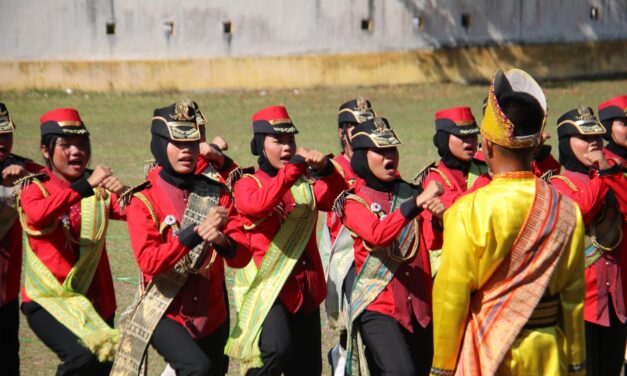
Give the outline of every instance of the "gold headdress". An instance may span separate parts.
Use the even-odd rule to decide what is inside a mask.
[[[503,72],[499,68],[493,78],[487,100],[486,110],[480,128],[480,132],[485,138],[494,143],[504,147],[516,149],[533,147],[539,145],[540,141],[540,137],[546,123],[547,113],[547,100],[541,88],[535,80],[527,73],[519,69],[513,69]],[[539,133],[530,135],[520,136],[514,136],[514,129],[516,125],[511,122],[503,112],[498,102],[497,98],[509,91],[527,93],[536,99],[542,108],[544,115]]]

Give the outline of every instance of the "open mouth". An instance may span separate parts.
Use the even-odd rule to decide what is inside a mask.
[[[78,159],[76,160],[70,160],[68,163],[68,165],[76,167],[79,167],[83,165],[82,160]]]
[[[384,164],[385,171],[386,170],[393,170],[395,169],[394,162],[391,161]]]

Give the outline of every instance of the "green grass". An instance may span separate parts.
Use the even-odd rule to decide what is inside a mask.
[[[199,103],[208,121],[207,132],[209,139],[214,135],[222,135],[229,144],[228,154],[241,165],[253,165],[256,159],[250,154],[249,143],[252,136],[250,115],[263,107],[275,104],[284,104],[300,132],[297,138],[298,145],[318,149],[326,153],[338,153],[337,126],[337,109],[340,104],[359,95],[369,98],[378,114],[387,118],[404,143],[400,148],[401,159],[400,172],[409,180],[417,170],[438,157],[431,140],[434,130],[434,111],[451,106],[469,105],[477,118],[481,118],[481,101],[487,93],[487,85],[434,84],[429,85],[390,87],[362,87],[323,89],[235,92],[139,94],[82,93],[78,92],[69,95],[62,92],[0,92],[0,102],[6,103],[17,126],[15,137],[14,152],[42,162],[38,148],[39,138],[39,117],[48,110],[58,107],[76,107],[91,133],[92,147],[92,165],[105,164],[112,167],[117,175],[127,184],[135,184],[143,180],[143,163],[149,158],[150,122],[154,108],[166,106],[180,98],[190,97]],[[555,129],[556,119],[563,113],[581,104],[596,108],[597,103],[623,93],[627,80],[549,83],[543,83],[549,103],[549,114],[547,128],[554,137],[549,142],[556,142]],[[124,223],[112,223],[108,235],[108,248],[118,301],[118,315],[131,301],[136,289],[137,272]],[[58,363],[56,357],[36,338],[22,318],[20,331],[22,375],[47,375],[53,373]],[[328,375],[325,354],[335,341],[333,333],[323,328],[323,362]],[[150,375],[158,374],[163,368],[163,363],[158,355],[151,353]],[[230,375],[238,373],[235,364],[231,361]]]

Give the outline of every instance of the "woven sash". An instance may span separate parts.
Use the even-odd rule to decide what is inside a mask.
[[[209,244],[203,241],[178,261],[176,265],[166,272],[155,275],[148,284],[141,295],[136,298],[133,304],[123,313],[120,323],[121,333],[116,356],[111,375],[138,375],[141,371],[145,354],[153,332],[169,306],[187,280],[188,275],[200,267],[199,263],[203,261]],[[185,228],[190,225],[197,225],[205,219],[210,208],[219,205],[220,186],[203,182],[195,181],[185,211],[180,227]]]
[[[351,294],[350,305],[346,319],[348,332],[347,374],[351,375],[359,370],[360,375],[369,375],[360,336],[354,322],[370,303],[382,292],[392,279],[401,264],[393,255],[404,257],[411,253],[410,248],[418,246],[418,236],[416,219],[414,219],[405,226],[393,244],[387,247],[380,247],[370,252],[355,280]],[[411,187],[405,183],[398,184],[398,190],[395,194],[390,213],[394,212],[402,203],[413,198],[413,193]],[[350,196],[346,199],[360,199],[362,198]],[[355,349],[359,350],[356,354]]]
[[[327,272],[327,289],[328,293],[325,302],[325,309],[328,322],[330,328],[336,330],[342,330],[347,327],[345,318],[347,309],[343,297],[343,284],[347,274],[354,262],[354,241],[348,229],[344,226],[342,226],[331,248]]]
[[[287,216],[280,229],[272,240],[258,270],[253,259],[244,269],[237,271],[234,291],[235,299],[238,309],[238,315],[237,320],[228,340],[225,350],[225,354],[240,361],[240,373],[244,375],[249,368],[257,368],[263,365],[259,348],[259,342],[262,325],[270,309],[276,300],[285,282],[305,249],[315,225],[317,214],[315,199],[309,182],[302,177],[292,186],[291,191],[296,206]]]
[[[576,226],[577,210],[576,204],[565,196],[560,195],[554,187],[540,179],[536,179],[536,193],[533,205],[511,251],[483,287],[472,295],[469,316],[456,373],[458,375],[494,375],[522,329],[529,319],[545,292],[551,277]]]
[[[34,252],[31,247],[29,241],[25,242],[25,260],[24,277],[26,292],[31,299],[39,304],[64,326],[80,339],[81,343],[97,356],[101,362],[112,360],[116,343],[118,338],[118,331],[110,327],[100,316],[91,303],[85,296],[90,286],[98,266],[103,251],[110,207],[110,196],[97,188],[95,195],[81,200],[81,220],[80,239],[76,240],[68,238],[68,241],[76,242],[79,246],[80,252],[80,257],[67,276],[63,284],[60,284],[56,278]],[[23,227],[28,237],[36,237],[44,235],[40,232]],[[23,210],[19,210],[22,223],[28,223]],[[42,184],[37,184],[47,198],[48,193]]]

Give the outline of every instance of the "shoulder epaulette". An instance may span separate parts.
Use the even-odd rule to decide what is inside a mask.
[[[125,190],[123,193],[118,196],[118,204],[123,207],[129,204],[134,194],[143,190],[150,186],[150,181],[146,180],[142,182]]]
[[[428,175],[431,169],[435,167],[436,166],[436,162],[432,162],[424,167],[417,173],[413,179],[413,184],[421,186]]]
[[[346,200],[349,196],[354,195],[354,189],[348,189],[350,190],[345,190],[340,193],[336,198],[332,206],[332,211],[341,219],[343,218],[344,212],[344,207]]]
[[[429,169],[430,173],[432,171],[438,174],[442,179],[447,186],[451,189],[453,188],[453,186],[450,180],[443,171],[435,167],[433,167]]]
[[[260,188],[261,186],[262,188],[262,184],[260,180],[253,174],[249,173],[245,173],[241,175],[241,178],[250,178],[254,180]]]
[[[540,179],[546,181],[546,182],[550,182],[551,178],[553,177],[555,173],[554,170],[553,170],[550,169],[545,172],[539,177]]]
[[[550,177],[549,182],[554,179],[557,179],[565,183],[572,191],[576,192],[579,190],[578,189],[572,181],[565,176],[561,175],[555,175]]]
[[[245,175],[249,175],[253,174],[255,170],[251,165],[247,167],[238,167],[232,170],[227,177],[225,185],[231,193],[235,184],[241,177]]]
[[[341,176],[345,178],[345,174],[344,170],[340,164],[335,160],[331,158],[329,158],[329,160],[340,174],[341,174]]]
[[[32,183],[42,181],[40,180],[44,180],[48,177],[46,172],[35,172],[21,178],[17,179],[14,183],[14,187],[17,187],[20,192],[22,191]]]

